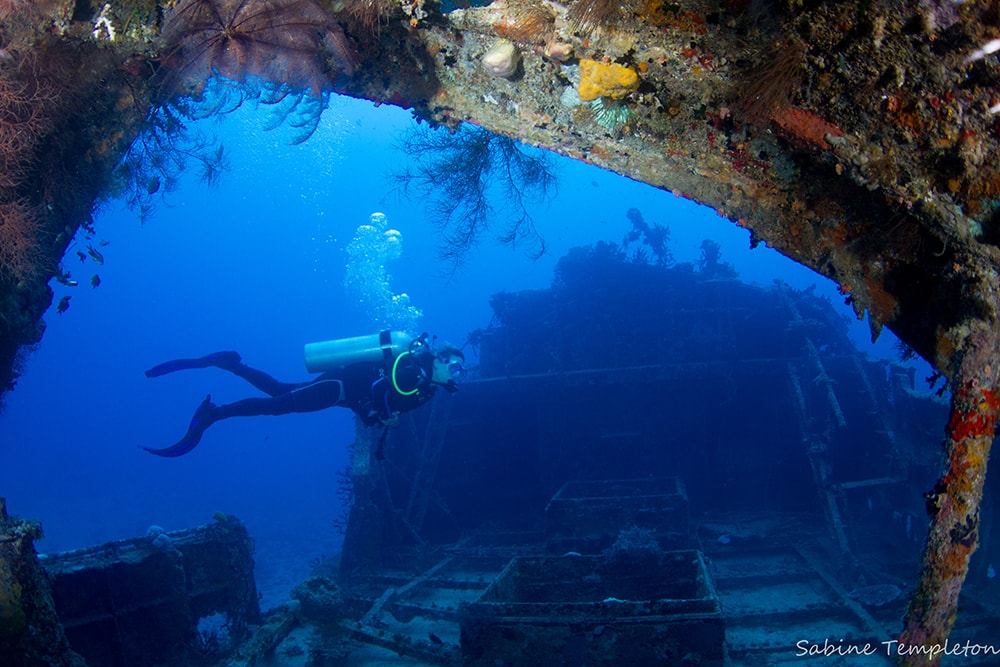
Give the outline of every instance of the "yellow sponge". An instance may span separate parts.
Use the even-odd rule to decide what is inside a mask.
[[[621,99],[639,88],[639,79],[636,71],[628,67],[614,63],[604,63],[582,58],[580,64],[580,81],[577,93],[582,102],[591,101],[600,97],[608,97],[614,99]]]

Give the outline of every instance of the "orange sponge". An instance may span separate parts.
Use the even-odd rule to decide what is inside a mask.
[[[580,81],[577,92],[580,99],[585,102],[594,100],[600,97],[608,97],[614,99],[621,99],[639,87],[639,79],[636,71],[628,67],[614,63],[604,63],[582,58],[580,64]]]

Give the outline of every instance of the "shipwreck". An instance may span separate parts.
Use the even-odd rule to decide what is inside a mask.
[[[435,125],[453,128],[467,122],[591,163],[708,205],[791,258],[834,280],[875,333],[888,326],[948,382],[950,407],[935,413],[944,456],[921,491],[896,499],[901,517],[919,511],[918,528],[930,517],[919,573],[897,639],[904,645],[942,646],[951,634],[974,553],[990,539],[982,497],[1000,402],[997,240],[1000,15],[992,1],[905,0],[814,2],[536,0],[458,3],[423,0],[108,0],[0,2],[0,389],[9,389],[17,375],[18,351],[40,341],[59,261],[78,229],[89,227],[95,200],[109,189],[114,171],[139,135],[162,139],[182,125],[187,101],[199,98],[213,73],[238,83],[247,94],[300,95],[347,94],[405,107]],[[879,471],[864,479],[836,478],[840,467],[823,462],[850,449],[830,447],[829,435],[801,416],[815,402],[829,406],[832,435],[865,422],[852,408],[837,373],[854,373],[872,407],[898,378],[896,373],[873,375],[855,363],[850,371],[809,353],[805,368],[761,364],[759,382],[791,384],[781,418],[800,425],[796,450],[788,439],[788,460],[745,463],[760,474],[790,473],[820,489],[823,521],[844,553],[852,540],[845,506],[862,496],[894,492],[896,472]],[[54,623],[45,606],[23,606],[25,591],[42,591],[30,564],[30,526],[5,522],[0,544],[0,608],[14,619],[11,642],[29,641],[28,629]],[[406,530],[398,535],[366,532],[352,539],[422,538],[420,514],[435,511],[437,494],[416,497],[412,516],[398,525],[396,512],[359,524]],[[721,376],[720,365],[672,366],[653,360],[665,382],[660,407],[686,373]],[[719,390],[690,409],[704,415],[735,390],[754,363],[734,363]],[[581,434],[629,449],[650,436],[639,429],[618,427]],[[560,369],[585,399],[591,370],[613,361],[595,358],[593,364]],[[134,194],[156,190],[158,176],[132,164]],[[545,382],[552,372],[515,366],[510,383]],[[357,488],[394,488],[401,480],[366,481],[357,465]],[[558,491],[542,457],[533,469],[554,497]],[[502,386],[487,373],[466,395]],[[870,422],[865,439],[901,433]],[[778,408],[759,405],[760,412],[742,415],[743,427]],[[680,470],[674,474],[694,497],[697,482]],[[796,297],[786,294],[780,325],[783,331]],[[627,480],[629,455],[608,466]],[[733,484],[761,484],[759,475],[733,475]],[[641,368],[647,361],[623,357],[613,367]],[[540,416],[539,427],[575,434],[573,423],[548,426]],[[517,492],[498,493],[497,501],[526,502]],[[926,665],[926,657],[898,656],[903,662]],[[890,394],[905,403],[905,381]],[[710,345],[717,333],[691,343]]]
[[[898,624],[918,580],[925,502],[919,492],[935,479],[943,455],[935,445],[947,407],[907,365],[869,358],[854,349],[845,322],[829,301],[780,283],[767,288],[743,283],[722,262],[660,267],[601,245],[575,251],[561,260],[551,289],[493,295],[494,324],[474,334],[481,364],[457,394],[440,396],[427,410],[407,414],[382,447],[376,430],[358,426],[351,469],[349,510],[342,553],[296,587],[289,602],[261,615],[253,579],[252,540],[236,519],[222,515],[206,527],[144,536],[34,560],[29,523],[5,518],[5,562],[18,563],[14,580],[39,582],[14,600],[24,609],[44,609],[58,642],[19,645],[28,657],[60,647],[62,664],[105,666],[198,664],[407,665],[703,665],[788,664],[807,655],[842,655],[871,646],[865,664],[890,664],[899,657]],[[992,532],[975,560],[951,642],[968,650],[962,664],[993,664],[986,639],[1000,630],[1000,610],[987,590],[997,537]],[[646,309],[637,281],[656,291],[669,308]]]

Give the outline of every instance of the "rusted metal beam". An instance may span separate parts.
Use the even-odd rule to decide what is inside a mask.
[[[947,460],[945,472],[932,491],[926,494],[928,510],[932,519],[922,558],[922,570],[917,587],[910,601],[903,631],[892,650],[901,665],[937,665],[944,654],[947,639],[956,618],[959,597],[968,569],[969,559],[978,546],[980,507],[988,460],[1000,408],[1000,341],[997,328],[981,325],[969,335],[964,354],[955,376],[950,415],[944,444]]]

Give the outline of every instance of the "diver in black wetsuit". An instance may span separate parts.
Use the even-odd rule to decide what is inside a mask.
[[[269,396],[265,398],[250,398],[219,406],[212,403],[210,395],[199,405],[183,438],[174,445],[161,449],[142,447],[148,452],[164,457],[180,457],[196,448],[205,429],[220,420],[237,416],[279,415],[291,413],[311,412],[337,406],[350,408],[366,425],[394,426],[400,413],[416,409],[431,399],[438,386],[443,386],[450,394],[458,390],[456,381],[464,375],[464,355],[458,348],[445,344],[434,352],[425,344],[400,354],[389,364],[361,362],[326,372],[311,381],[300,383],[286,383],[277,380],[266,373],[243,364],[239,354],[231,351],[214,353],[197,359],[179,359],[160,364],[145,372],[147,377],[156,377],[184,369],[215,367],[236,374]]]

